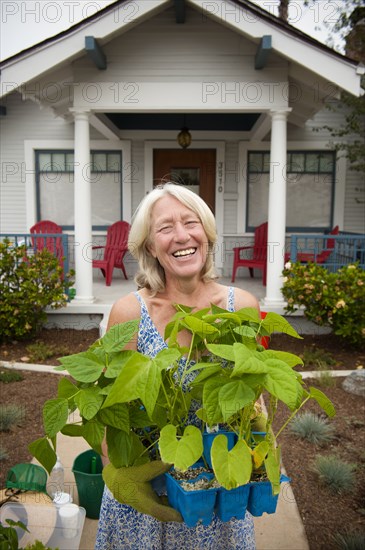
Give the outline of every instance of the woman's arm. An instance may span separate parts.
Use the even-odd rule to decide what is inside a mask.
[[[255,296],[248,292],[242,289],[235,287],[234,292],[234,304],[235,310],[238,310],[247,307],[255,308],[260,312],[259,302]]]
[[[113,326],[124,322],[140,318],[140,306],[138,301],[134,294],[132,293],[119,299],[112,307],[109,316],[107,327],[107,331]],[[102,454],[103,452],[102,461],[104,466],[109,462],[108,457],[106,439],[105,436],[102,445]],[[136,350],[137,344],[137,336],[126,345],[124,349]]]

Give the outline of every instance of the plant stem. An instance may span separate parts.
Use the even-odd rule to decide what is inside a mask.
[[[308,396],[294,412],[293,410],[293,412],[287,420],[282,426],[277,433],[275,437],[277,439],[282,432],[289,423],[295,416],[298,412],[311,397],[312,396]]]

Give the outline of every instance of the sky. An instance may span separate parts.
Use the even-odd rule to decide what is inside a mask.
[[[5,59],[47,38],[55,35],[114,2],[114,0],[1,0],[0,5],[1,14],[0,25],[0,60]],[[324,43],[328,37],[328,31],[324,25],[335,23],[345,0],[319,0],[310,7],[303,7],[303,0],[290,0],[289,21],[296,27]],[[276,15],[277,11],[278,0],[251,0]]]

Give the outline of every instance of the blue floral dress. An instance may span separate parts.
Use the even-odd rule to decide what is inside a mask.
[[[128,505],[124,505],[116,501],[106,486],[102,501],[95,550],[175,550],[179,549],[194,550],[255,550],[255,540],[253,520],[252,516],[247,512],[244,520],[232,520],[224,523],[215,516],[209,526],[198,525],[192,528],[187,527],[185,523],[169,522],[160,522],[156,519],[148,515],[141,514]],[[149,315],[146,305],[139,293],[134,292],[141,305],[141,318],[139,328],[137,346],[138,351],[152,357],[167,346]],[[227,309],[234,312],[234,287],[228,287]]]

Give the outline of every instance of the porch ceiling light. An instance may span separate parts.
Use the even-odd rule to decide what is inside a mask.
[[[185,126],[184,126],[179,133],[177,137],[178,144],[184,149],[188,148],[190,146],[192,139],[191,135],[187,127]]]

